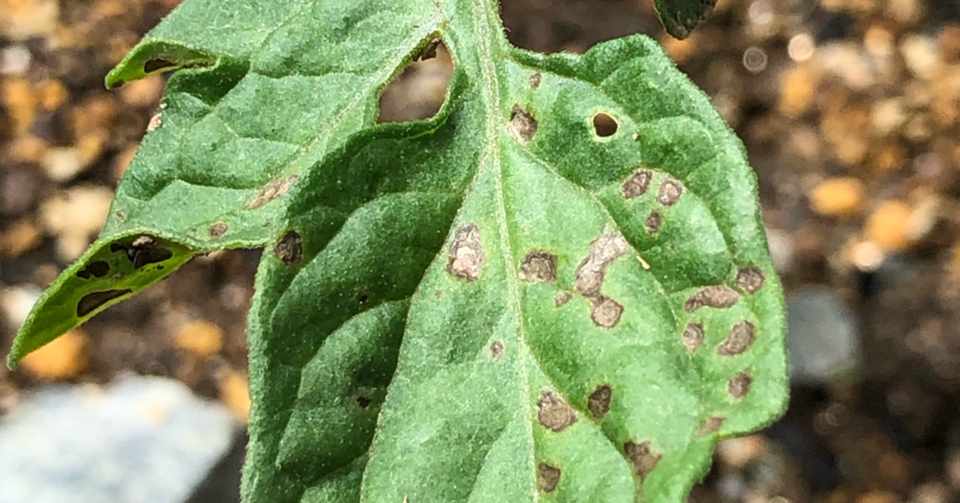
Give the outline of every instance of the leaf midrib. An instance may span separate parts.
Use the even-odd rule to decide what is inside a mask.
[[[536,450],[532,419],[534,415],[530,398],[533,395],[525,366],[528,358],[541,372],[553,389],[579,416],[590,418],[591,426],[598,429],[627,469],[633,472],[628,462],[613,440],[585,411],[578,408],[562,389],[554,383],[535,354],[531,351],[527,342],[525,319],[523,315],[522,298],[514,269],[517,264],[513,249],[503,181],[505,168],[502,163],[501,142],[503,138],[499,131],[502,126],[501,111],[506,110],[500,96],[499,75],[493,63],[502,51],[505,55],[502,59],[512,61],[510,44],[501,32],[495,36],[490,30],[490,26],[498,26],[499,14],[496,0],[475,0],[483,16],[477,15],[474,28],[479,38],[478,47],[483,95],[486,107],[485,152],[481,157],[480,170],[484,165],[483,160],[489,156],[493,165],[496,188],[496,204],[499,236],[510,305],[516,317],[518,346],[517,363],[520,395],[520,402],[524,407],[524,424],[529,442],[528,469],[532,501],[538,503],[540,494],[536,482]],[[642,494],[637,485],[636,500],[640,501]],[[594,195],[574,183],[594,200]],[[491,47],[491,40],[496,42],[498,51]],[[559,176],[551,167],[550,172]]]
[[[501,161],[500,133],[502,105],[499,90],[499,78],[494,64],[495,52],[491,44],[495,40],[502,52],[504,42],[502,33],[495,38],[490,29],[492,17],[499,20],[499,11],[496,0],[475,0],[478,11],[475,16],[474,30],[477,37],[481,77],[486,119],[485,131],[486,137],[484,154],[480,156],[479,171],[487,162],[491,162],[496,186],[496,207],[502,258],[510,305],[516,318],[517,346],[516,370],[520,385],[515,388],[520,392],[519,403],[524,406],[523,421],[529,448],[527,459],[532,501],[539,502],[539,493],[536,488],[535,443],[532,422],[533,412],[530,403],[531,390],[525,365],[529,349],[526,342],[519,289],[513,270],[515,259],[510,241],[510,233],[503,184],[503,167]]]

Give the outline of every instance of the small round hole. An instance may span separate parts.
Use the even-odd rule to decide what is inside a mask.
[[[596,114],[593,118],[593,123],[596,135],[603,138],[609,137],[615,134],[618,129],[617,121],[610,115],[601,112]]]

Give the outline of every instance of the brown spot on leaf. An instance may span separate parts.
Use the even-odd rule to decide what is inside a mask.
[[[545,493],[549,493],[555,490],[561,476],[561,470],[545,463],[538,463],[538,488]]]
[[[718,354],[726,356],[731,356],[740,354],[750,347],[754,340],[754,325],[747,321],[742,321],[733,326],[729,335],[718,348]]]
[[[634,473],[643,480],[655,467],[661,458],[663,454],[653,452],[649,441],[638,443],[631,441],[624,443],[624,453],[630,461],[634,468]]]
[[[523,144],[527,143],[531,141],[537,132],[538,124],[535,118],[528,112],[518,105],[514,105],[511,113],[509,129]]]
[[[763,285],[765,278],[763,273],[759,268],[752,266],[739,269],[736,280],[736,284],[739,289],[751,294],[759,290]]]
[[[84,279],[90,279],[94,277],[99,278],[105,277],[110,271],[110,265],[104,261],[95,261],[87,265],[87,266],[76,275]]]
[[[647,191],[653,175],[651,171],[643,169],[637,169],[631,176],[622,186],[622,192],[624,197],[628,199],[638,197]]]
[[[619,125],[616,120],[610,115],[603,112],[601,112],[594,115],[593,119],[593,123],[595,134],[599,137],[604,138],[612,136],[617,133]]]
[[[521,279],[531,282],[551,282],[556,280],[556,257],[549,253],[542,251],[534,251],[527,254],[522,263],[520,275]]]
[[[502,354],[504,349],[504,344],[500,341],[494,341],[490,346],[490,350],[491,356],[495,359],[499,359]]]
[[[645,227],[646,231],[650,234],[654,234],[658,232],[662,225],[662,217],[659,212],[652,210],[645,221]]]
[[[82,317],[87,315],[100,307],[113,300],[133,292],[129,289],[122,290],[110,290],[90,293],[81,298],[77,306],[77,316]]]
[[[367,409],[371,403],[370,398],[362,395],[358,395],[355,400],[358,406],[362,409]]]
[[[681,337],[683,345],[686,347],[687,351],[692,352],[696,350],[703,343],[704,337],[704,329],[702,324],[698,323],[688,323],[683,332]]]
[[[714,433],[719,430],[725,421],[726,417],[713,416],[706,419],[701,426],[698,431],[698,436],[702,436]]]
[[[456,233],[449,252],[447,271],[451,274],[467,281],[472,281],[477,279],[485,262],[485,257],[478,227],[473,224],[466,224],[459,228]]]
[[[226,234],[229,228],[227,224],[223,222],[216,222],[210,226],[208,231],[211,238],[219,238]]]
[[[555,302],[555,306],[559,307],[565,304],[571,300],[572,296],[569,292],[563,291],[558,291],[555,296],[554,300]]]
[[[736,304],[740,297],[739,293],[731,288],[724,285],[715,285],[702,288],[687,300],[684,305],[684,309],[689,312],[693,312],[705,306],[715,308],[727,308]]]
[[[536,72],[531,75],[529,79],[530,86],[532,89],[536,89],[541,85],[542,76],[540,72]]]
[[[627,241],[618,233],[608,233],[601,236],[591,243],[588,255],[577,268],[576,273],[575,288],[582,294],[589,297],[599,295],[604,278],[606,269],[610,263],[626,253],[628,249]]]
[[[749,391],[753,380],[750,374],[746,372],[741,372],[732,377],[728,382],[728,391],[733,398],[739,399],[745,396]]]
[[[624,309],[622,305],[610,298],[601,296],[594,300],[591,316],[592,320],[599,326],[606,328],[612,328],[618,323],[622,315]]]
[[[292,186],[297,182],[299,177],[296,174],[286,177],[273,180],[262,187],[255,197],[248,202],[246,206],[247,209],[256,209],[261,207],[278,198],[283,196],[288,193]]]
[[[588,408],[592,416],[596,419],[600,419],[608,413],[612,397],[612,389],[610,385],[606,384],[602,384],[595,389],[588,399]]]
[[[275,244],[274,251],[277,257],[285,264],[290,265],[297,263],[302,259],[302,238],[296,231],[290,230]]]
[[[555,432],[561,432],[571,425],[576,422],[577,418],[575,413],[571,407],[561,398],[554,393],[549,391],[543,391],[538,402],[538,421],[545,427]]]
[[[670,206],[676,203],[683,193],[683,188],[679,181],[671,179],[667,179],[661,184],[657,199],[663,206]]]

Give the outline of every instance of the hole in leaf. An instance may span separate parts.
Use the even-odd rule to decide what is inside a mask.
[[[140,269],[148,265],[166,261],[173,257],[172,251],[159,245],[157,240],[150,236],[143,235],[136,238],[128,245],[121,243],[111,243],[110,250],[115,253],[123,252],[136,269]]]
[[[113,300],[128,294],[132,293],[133,290],[125,289],[123,290],[110,290],[91,293],[81,298],[77,306],[77,315],[81,317],[89,314],[100,307]]]
[[[93,277],[101,278],[109,274],[110,268],[109,264],[104,261],[96,261],[91,263],[77,274],[80,277],[84,279],[89,279]]]
[[[618,123],[613,117],[606,113],[600,112],[593,116],[593,123],[595,134],[599,137],[604,138],[612,136],[618,131]]]
[[[133,257],[133,264],[135,269],[139,269],[147,265],[165,261],[173,257],[173,251],[164,248],[154,247],[151,245],[144,247],[136,247],[132,249]]]
[[[143,67],[144,73],[150,73],[172,68],[177,66],[177,63],[172,62],[161,58],[155,58],[149,60],[145,62]]]
[[[383,123],[411,121],[432,118],[441,108],[445,99],[454,68],[453,62],[446,47],[439,39],[434,39],[381,91],[378,122]]]
[[[356,402],[358,406],[362,409],[366,409],[370,406],[371,402],[371,400],[364,396],[360,395],[356,397]]]

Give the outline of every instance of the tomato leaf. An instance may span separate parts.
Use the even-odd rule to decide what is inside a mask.
[[[674,67],[653,40],[637,35],[601,44],[583,55],[531,53],[509,46],[493,0],[289,2],[186,0],[107,77],[111,86],[158,71],[173,70],[159,121],[123,180],[102,238],[49,288],[18,335],[10,363],[80,322],[161,279],[193,255],[226,248],[265,247],[248,324],[253,408],[243,490],[246,503],[277,502],[684,501],[691,486],[706,473],[717,439],[754,431],[780,416],[788,399],[782,292],[768,253],[757,201],[757,184],[740,144],[703,95]],[[444,105],[434,117],[421,121],[377,125],[378,93],[411,61],[441,41],[456,64]]]

